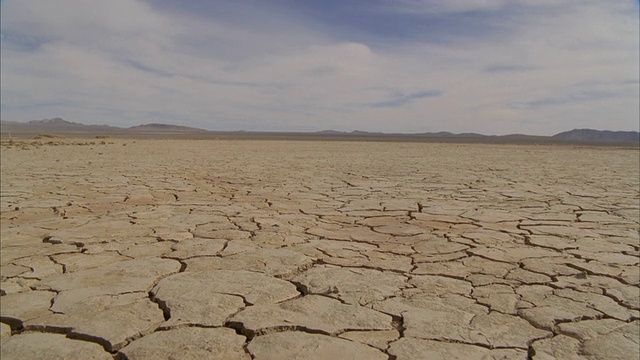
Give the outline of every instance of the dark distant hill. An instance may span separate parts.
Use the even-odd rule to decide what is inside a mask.
[[[104,125],[87,125],[68,121],[58,117],[52,119],[34,120],[26,122],[4,121],[0,121],[0,129],[3,133],[26,134],[53,133],[123,133],[131,132],[144,133],[183,133],[206,132],[205,130],[190,127],[166,124],[159,124],[155,123],[136,126],[126,128]]]
[[[4,132],[25,133],[29,134],[36,133],[54,133],[67,132],[71,133],[78,132],[96,133],[107,132],[116,132],[122,130],[119,128],[106,125],[85,125],[80,123],[70,122],[58,117],[57,118],[38,120],[33,120],[25,123],[12,121],[0,121],[0,130]]]
[[[330,130],[314,132],[264,132],[242,131],[210,131],[192,127],[170,124],[152,123],[125,128],[105,125],[85,125],[56,117],[51,119],[33,120],[28,122],[0,121],[0,132],[3,137],[7,136],[16,137],[24,136],[28,137],[39,134],[58,134],[74,136],[97,135],[110,135],[122,137],[161,137],[215,139],[227,138],[232,139],[296,139],[386,141],[473,143],[480,143],[543,144],[565,144],[588,145],[623,146],[640,146],[640,134],[636,131],[601,131],[589,129],[577,129],[557,134],[553,136],[536,136],[521,134],[499,135],[486,135],[475,133],[427,132],[423,133],[387,133],[356,130],[349,132]]]
[[[589,129],[575,129],[570,131],[562,132],[552,136],[553,139],[572,141],[597,142],[614,142],[619,143],[640,144],[640,133],[636,131],[605,131]]]
[[[67,121],[59,117],[55,117],[55,118],[39,120],[33,120],[26,123],[27,125],[32,126],[44,126],[65,127],[81,127],[88,126],[83,124],[72,122]]]
[[[146,124],[130,127],[126,130],[134,131],[151,132],[206,132],[207,130],[191,127],[175,125],[155,123]]]
[[[345,134],[344,132],[332,130],[321,130],[323,131],[318,131],[313,134],[324,135],[338,135]]]

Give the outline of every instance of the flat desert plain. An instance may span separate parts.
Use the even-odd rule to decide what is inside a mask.
[[[639,149],[555,146],[316,141],[97,139],[3,140],[1,159],[1,282],[2,359],[456,359],[638,359],[640,331],[639,205],[640,179]]]

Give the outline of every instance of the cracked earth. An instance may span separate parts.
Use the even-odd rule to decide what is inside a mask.
[[[550,147],[539,146],[348,142],[140,140],[111,140],[100,142],[22,140],[2,143],[1,214],[1,359],[421,359],[638,359],[640,331],[639,155],[637,149]]]

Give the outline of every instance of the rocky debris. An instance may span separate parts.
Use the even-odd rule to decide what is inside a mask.
[[[120,350],[118,354],[122,354],[129,360],[191,359],[224,360],[248,360],[252,357],[244,351],[243,347],[246,339],[242,336],[237,335],[232,329],[224,328],[213,328],[183,327],[164,331],[157,331],[133,342]]]
[[[410,359],[422,358],[549,359],[637,359],[640,317],[640,236],[638,232],[640,169],[634,149],[476,145],[324,142],[180,141],[116,139],[99,143],[44,139],[1,141],[0,224],[0,320],[3,358],[206,358],[323,358]]]

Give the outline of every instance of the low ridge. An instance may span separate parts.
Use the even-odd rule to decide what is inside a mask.
[[[6,121],[0,121],[0,128],[3,133],[24,134],[44,133],[81,133],[160,134],[196,134],[218,136],[226,134],[234,135],[243,134],[250,136],[271,137],[269,136],[318,137],[316,136],[343,138],[393,139],[413,141],[423,139],[429,141],[433,140],[473,142],[518,143],[560,143],[622,145],[629,145],[636,146],[640,145],[640,133],[636,131],[616,131],[585,129],[576,129],[559,133],[552,136],[537,136],[522,134],[498,135],[486,135],[474,133],[453,133],[446,131],[418,133],[387,133],[356,130],[350,132],[331,130],[326,130],[315,132],[275,132],[231,131],[210,131],[199,128],[180,125],[157,123],[152,123],[133,126],[127,128],[105,125],[87,125],[80,123],[67,121],[59,117],[49,119],[35,120],[26,122]]]

